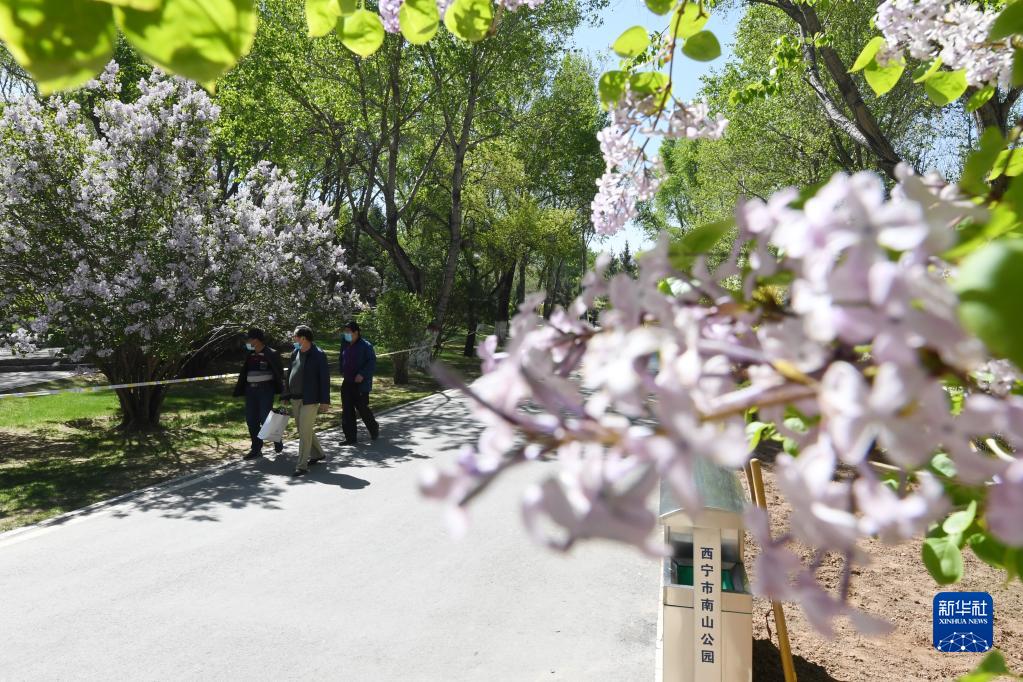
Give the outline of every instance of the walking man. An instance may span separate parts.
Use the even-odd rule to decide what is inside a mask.
[[[325,454],[315,432],[317,414],[328,410],[330,401],[329,368],[325,353],[313,343],[313,331],[307,326],[301,325],[293,331],[293,350],[288,376],[288,394],[286,402],[295,401],[293,412],[299,434],[299,456],[294,476],[301,476],[307,473],[309,465],[325,459]]]
[[[357,441],[357,427],[356,412],[362,419],[373,441],[379,437],[379,426],[369,406],[369,398],[376,366],[376,357],[374,347],[361,336],[361,331],[357,322],[351,321],[343,328],[343,340],[340,358],[340,367],[343,378],[341,393],[342,397],[342,428],[345,438],[343,445],[354,445]]]
[[[246,347],[249,352],[242,367],[234,393],[236,397],[245,397],[246,420],[251,440],[250,451],[243,458],[247,460],[257,458],[261,455],[263,442],[258,436],[261,427],[273,407],[275,395],[283,393],[283,365],[279,354],[272,348],[266,345],[264,332],[258,328],[250,328],[246,335]],[[274,442],[275,452],[280,453],[283,448],[283,442]]]

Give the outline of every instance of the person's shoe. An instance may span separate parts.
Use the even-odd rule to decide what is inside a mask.
[[[292,478],[300,477],[305,475],[308,473],[307,469],[296,469],[291,475]]]
[[[315,464],[317,464],[325,460],[325,456],[321,456],[319,457],[310,459],[309,462],[310,465]]]
[[[371,440],[374,441],[378,440],[380,434],[379,429],[376,432],[371,434]]]
[[[280,454],[283,450],[284,449],[283,442],[275,442],[274,445],[274,449],[275,453]]]
[[[249,451],[243,458],[243,460],[250,460],[258,458],[261,456],[261,452],[255,451]]]
[[[344,446],[353,446],[357,444],[357,440],[352,440],[346,439],[339,445]]]

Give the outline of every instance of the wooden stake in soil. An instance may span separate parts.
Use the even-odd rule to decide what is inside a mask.
[[[771,601],[778,637],[779,649],[785,682],[797,682],[784,613],[782,603],[775,601]],[[767,505],[761,467],[759,459],[752,459],[745,467],[752,503],[766,511]]]

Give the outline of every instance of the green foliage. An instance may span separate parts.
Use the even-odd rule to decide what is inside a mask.
[[[646,0],[646,6],[653,12],[658,15],[663,15],[668,13],[673,8],[673,0]]]
[[[477,42],[483,40],[488,35],[494,19],[494,10],[491,0],[454,0],[445,13],[444,21],[447,28],[455,35],[470,42]]]
[[[1016,34],[1023,33],[1023,3],[1015,1],[1008,4],[993,23],[989,33],[989,39],[995,41],[1003,39]]]
[[[874,37],[862,50],[850,70],[852,73],[862,71],[867,82],[877,96],[881,96],[892,90],[898,82],[905,69],[905,61],[901,58],[890,60],[886,65],[881,65],[877,60],[877,56],[887,45],[882,37]]]
[[[690,1],[679,7],[673,15],[669,27],[669,36],[676,36],[683,39],[688,39],[700,32],[709,19],[709,14],[704,11],[698,2]]]
[[[338,24],[338,31],[343,45],[357,55],[364,57],[370,56],[378,50],[383,43],[385,35],[383,23],[378,13],[364,9],[360,9],[350,15],[342,17]]]
[[[111,5],[87,0],[0,0],[0,36],[17,62],[34,77],[42,94],[83,84],[99,72],[112,56],[116,34]]]
[[[399,21],[402,34],[410,44],[419,45],[429,42],[437,32],[440,24],[440,15],[435,0],[405,0],[399,12]]]
[[[992,650],[985,656],[974,670],[963,676],[957,678],[957,682],[990,682],[1004,676],[1010,676],[1019,679],[1023,678],[1012,674],[1009,670],[1003,655],[997,650]]]
[[[963,573],[963,562],[959,544],[962,536],[946,535],[934,537],[929,537],[924,540],[922,551],[922,559],[927,570],[938,584],[945,585],[952,584],[961,580]]]
[[[1005,139],[997,128],[992,127],[985,130],[981,137],[978,149],[972,152],[967,159],[959,185],[966,191],[976,195],[986,194],[987,186],[984,179],[989,174],[1005,144]]]
[[[342,8],[337,0],[305,0],[305,10],[310,36],[315,37],[325,36],[336,28],[339,19],[342,15]]]
[[[966,108],[967,112],[971,113],[977,110],[990,100],[996,93],[997,89],[993,86],[989,86],[976,91],[972,94],[967,103]]]
[[[160,8],[153,11],[144,11],[127,7],[117,7],[114,11],[118,26],[129,41],[148,59],[166,71],[188,77],[211,89],[215,81],[251,49],[257,31],[257,14],[252,0],[164,0]]]
[[[924,82],[927,95],[936,106],[945,106],[959,99],[966,91],[967,87],[966,74],[964,70],[955,71],[938,71],[928,76]]]
[[[616,40],[611,48],[620,56],[626,58],[636,57],[643,53],[650,45],[650,39],[646,29],[641,26],[633,26],[622,33]]]
[[[1023,325],[1019,324],[1019,303],[1023,298],[1023,239],[1007,239],[991,243],[967,257],[960,266],[956,287],[960,300],[960,316],[964,324],[985,342],[992,352],[1011,360],[1019,366],[1023,366]]]
[[[603,73],[599,79],[598,86],[600,100],[604,105],[609,107],[614,105],[621,97],[624,94],[626,85],[629,81],[629,76],[627,72],[616,70]]]
[[[375,335],[369,340],[383,345],[390,350],[402,350],[419,345],[424,339],[427,326],[431,319],[431,308],[422,298],[408,292],[392,289],[382,294],[377,300],[377,304],[372,315],[372,321],[367,327],[367,335]]]
[[[687,56],[698,61],[711,61],[718,58],[721,53],[721,48],[718,40],[712,32],[708,31],[701,31],[686,39],[682,49],[683,53]]]

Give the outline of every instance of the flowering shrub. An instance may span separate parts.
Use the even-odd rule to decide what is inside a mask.
[[[59,331],[74,358],[94,362],[114,382],[151,380],[173,375],[196,346],[255,320],[272,329],[328,315],[336,322],[358,301],[342,285],[348,273],[326,206],[300,197],[293,181],[280,171],[261,164],[246,177],[233,199],[223,200],[213,170],[211,135],[219,111],[206,94],[186,81],[157,74],[140,83],[141,96],[130,104],[118,100],[117,65],[112,62],[99,81],[88,86],[98,102],[90,113],[77,103],[54,98],[43,104],[30,97],[4,108],[0,123],[0,329],[21,329],[9,341],[25,345],[25,329],[38,337]],[[160,391],[121,391],[125,421],[144,424],[158,420]]]

